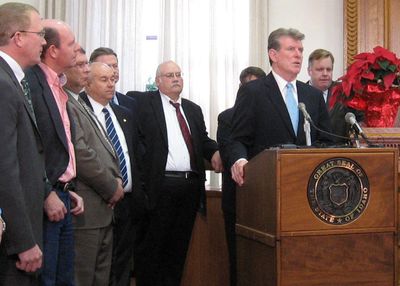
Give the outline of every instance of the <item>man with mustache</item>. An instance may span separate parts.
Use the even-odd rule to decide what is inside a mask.
[[[174,61],[168,61],[159,65],[156,72],[156,82],[159,90],[134,96],[140,107],[138,118],[145,151],[143,158],[143,169],[145,188],[149,201],[148,223],[144,232],[144,238],[138,246],[135,257],[136,285],[141,286],[179,286],[184,266],[187,251],[197,210],[205,203],[205,183],[204,159],[211,162],[214,170],[218,172],[222,170],[222,164],[218,149],[217,143],[208,137],[201,108],[192,102],[181,97],[183,86],[183,79],[180,67]]]
[[[309,85],[296,80],[297,76],[301,69],[303,57],[303,44],[304,34],[295,29],[289,29],[279,28],[270,34],[268,40],[268,55],[272,70],[268,75],[260,80],[253,81],[243,86],[239,89],[233,113],[231,140],[230,146],[231,152],[230,157],[234,163],[231,167],[232,177],[239,186],[244,184],[244,167],[249,160],[260,152],[267,148],[285,144],[306,145],[306,136],[303,128],[304,120],[303,114],[298,109],[298,103],[303,102],[314,123],[318,128],[329,132],[331,128],[329,119],[322,93]],[[311,140],[313,144],[322,144],[331,143],[330,137],[311,127]]]

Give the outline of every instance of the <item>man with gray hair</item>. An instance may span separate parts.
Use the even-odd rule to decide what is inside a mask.
[[[38,276],[36,272],[42,265],[42,235],[43,207],[45,184],[44,159],[41,140],[36,124],[36,119],[30,102],[29,89],[24,78],[24,70],[40,62],[40,55],[45,41],[42,21],[38,12],[35,8],[29,5],[20,3],[7,3],[0,6],[0,123],[2,130],[0,134],[0,202],[2,210],[2,216],[7,225],[0,247],[0,285],[16,285],[21,286],[38,284]]]
[[[302,82],[296,80],[297,76],[301,69],[303,57],[303,44],[304,34],[295,29],[288,29],[280,28],[270,33],[268,41],[268,55],[272,70],[267,76],[259,80],[254,81],[242,86],[239,90],[233,113],[230,148],[231,152],[230,157],[233,163],[231,167],[232,177],[239,186],[244,184],[244,167],[250,159],[266,148],[278,146],[283,144],[306,145],[306,135],[303,129],[304,119],[298,108],[298,103],[303,102],[314,123],[318,128],[329,132],[331,128],[329,118],[321,92]],[[311,140],[313,144],[322,144],[331,143],[330,137],[311,127]]]

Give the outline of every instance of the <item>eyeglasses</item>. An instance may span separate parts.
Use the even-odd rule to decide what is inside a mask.
[[[177,78],[181,78],[183,75],[183,73],[181,72],[176,72],[174,73],[170,72],[172,73],[168,73],[161,75],[170,79],[171,79],[175,77]]]
[[[17,32],[24,33],[31,33],[36,34],[41,37],[44,38],[46,33],[45,30],[44,30],[37,32],[33,31],[29,31],[21,30],[22,31],[17,31],[13,33],[10,37],[11,38],[13,38]]]
[[[86,61],[87,62],[82,62],[76,63],[76,67],[79,68],[83,68],[89,65],[90,64]]]

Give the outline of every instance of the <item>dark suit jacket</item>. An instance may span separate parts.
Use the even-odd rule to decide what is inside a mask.
[[[140,130],[142,133],[142,139],[144,143],[145,151],[143,163],[144,167],[143,169],[145,185],[145,190],[148,196],[150,207],[152,210],[156,205],[159,189],[163,182],[168,153],[168,144],[166,124],[160,94],[157,90],[139,95],[134,98],[138,101],[139,111]],[[213,155],[218,149],[216,142],[208,137],[201,108],[192,102],[186,99],[182,99],[182,106],[191,131],[196,160],[197,168],[200,178],[199,190],[201,190],[202,206],[205,206],[205,189],[204,184],[205,180],[204,163],[203,158],[210,161]]]
[[[231,127],[231,123],[233,112],[233,108],[229,108],[219,114],[218,119],[217,140],[221,158],[223,163],[224,169],[222,176],[222,211],[227,212],[236,213],[236,184],[231,176],[230,167],[234,162],[231,162],[229,157],[230,153],[229,147],[230,141]]]
[[[30,86],[32,97],[32,101],[36,116],[39,131],[42,138],[45,152],[46,171],[48,178],[53,186],[57,182],[59,177],[65,172],[69,162],[69,156],[68,145],[65,131],[61,117],[54,97],[48,84],[44,73],[40,67],[37,65],[26,71],[26,78]],[[73,136],[73,122],[70,117],[71,125],[71,133]]]
[[[3,210],[3,217],[8,225],[0,247],[0,256],[18,254],[31,248],[37,243],[42,250],[42,233],[43,205],[45,189],[44,153],[40,137],[22,90],[20,84],[8,64],[0,56],[0,125],[2,129],[0,133],[0,206]]]
[[[239,89],[237,99],[234,108],[234,113],[232,121],[232,127],[231,159],[233,163],[240,158],[245,158],[250,159],[266,148],[287,144],[306,145],[306,137],[303,129],[304,117],[300,111],[297,137],[295,135],[285,103],[275,79],[271,73],[264,77],[250,82],[244,85]],[[297,81],[298,102],[303,102],[314,123],[321,129],[330,132],[331,128],[329,117],[322,94],[323,93],[305,83]],[[313,144],[320,143],[331,143],[332,139],[327,135],[316,130],[315,128],[311,127],[311,140]]]

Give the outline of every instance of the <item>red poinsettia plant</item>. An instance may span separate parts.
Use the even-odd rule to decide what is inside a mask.
[[[354,109],[363,111],[365,115],[364,123],[368,126],[373,127],[393,127],[394,123],[400,103],[400,59],[392,52],[382,47],[378,46],[374,48],[372,53],[360,53],[354,57],[354,62],[347,68],[347,73],[340,78],[338,84],[333,88],[330,103],[331,108],[338,101]]]

